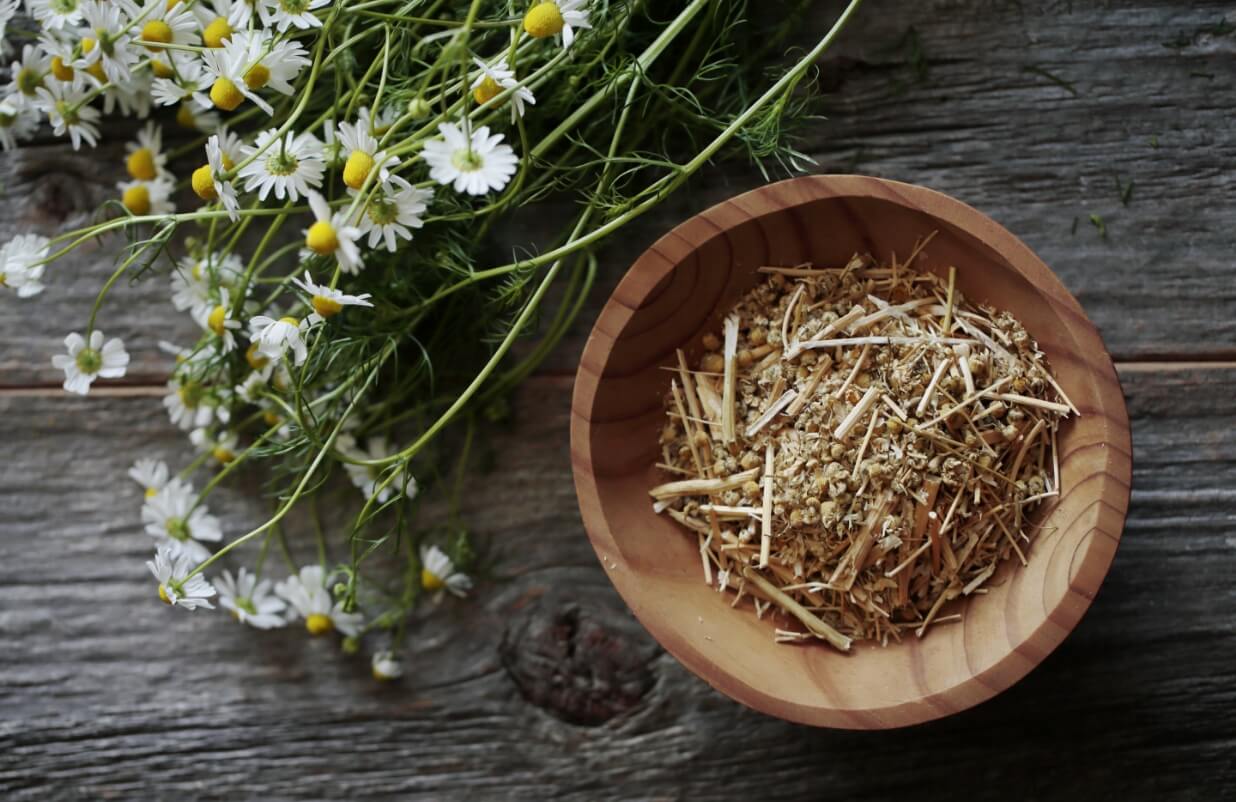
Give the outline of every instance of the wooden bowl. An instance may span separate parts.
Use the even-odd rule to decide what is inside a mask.
[[[1011,686],[1048,655],[1076,625],[1096,594],[1117,548],[1130,494],[1131,448],[1127,413],[1117,375],[1099,334],[1058,278],[1017,238],[972,207],[927,188],[863,176],[812,176],[772,184],[721,203],[683,223],[660,239],[637,260],[609,299],[588,340],[576,378],[571,421],[572,464],[583,520],[598,557],[620,594],[655,638],[690,670],[733,699],[771,715],[813,725],[859,729],[891,728],[927,721],[966,709]],[[1040,514],[1047,528],[1031,547],[1028,567],[1005,561],[988,592],[957,607],[964,620],[885,647],[860,642],[848,655],[822,645],[790,646],[773,643],[772,624],[743,609],[731,609],[726,598],[702,582],[697,542],[667,517],[654,514],[647,489],[662,480],[654,466],[670,373],[658,368],[672,363],[676,347],[698,357],[702,334],[720,330],[722,315],[759,277],[755,269],[764,265],[842,265],[854,252],[869,252],[880,259],[910,253],[915,241],[938,230],[918,265],[941,271],[956,265],[958,285],[969,298],[1009,310],[1019,318],[1049,357],[1059,382],[1083,414],[1063,425],[1059,441],[1062,496]]]

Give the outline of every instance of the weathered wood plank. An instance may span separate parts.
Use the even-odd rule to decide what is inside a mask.
[[[829,92],[825,118],[809,128],[803,148],[824,172],[860,172],[929,186],[957,197],[997,220],[1035,250],[1079,299],[1117,360],[1187,357],[1232,358],[1236,353],[1236,268],[1229,235],[1236,216],[1236,175],[1221,166],[1236,160],[1236,131],[1228,119],[1236,100],[1236,13],[1227,2],[1075,3],[935,0],[915,3],[868,3],[821,66],[821,80]],[[605,277],[570,341],[552,357],[558,371],[573,371],[585,338],[611,287],[636,257],[671,225],[762,180],[751,169],[724,164],[702,174],[689,194],[675,199],[606,247]],[[816,3],[813,12],[821,21],[836,11],[837,3]],[[1088,216],[1099,215],[1108,235],[1102,238]],[[1116,181],[1133,186],[1126,206]],[[1067,82],[1077,94],[1053,82],[1053,76]]]
[[[396,687],[376,687],[364,663],[296,630],[263,635],[206,612],[187,614],[155,603],[143,565],[150,543],[137,525],[138,491],[121,476],[135,453],[153,452],[183,459],[180,436],[165,424],[156,398],[141,394],[82,401],[40,391],[0,397],[10,456],[0,466],[0,555],[0,789],[8,799],[189,796],[195,799],[389,797],[395,798],[772,799],[893,797],[999,799],[1018,798],[1221,798],[1236,787],[1231,721],[1236,714],[1236,447],[1236,368],[1140,371],[1121,372],[1134,425],[1135,479],[1129,523],[1109,579],[1086,620],[1055,654],[1010,692],[958,717],[905,731],[873,735],[815,731],[758,716],[722,698],[654,647],[611,590],[579,526],[567,456],[569,380],[540,378],[525,386],[515,406],[516,426],[489,439],[499,460],[485,503],[472,510],[472,525],[490,541],[490,575],[468,604],[450,604],[417,627],[408,677]],[[232,494],[224,517],[233,531],[259,514],[260,505]]]
[[[827,116],[808,130],[804,147],[823,171],[859,171],[933,186],[978,207],[1024,239],[1058,272],[1098,325],[1116,359],[1236,356],[1236,274],[1229,233],[1236,216],[1236,178],[1226,166],[1236,161],[1236,131],[1228,119],[1236,101],[1236,36],[1217,22],[1236,23],[1230,3],[1145,0],[1133,3],[1089,3],[932,0],[928,2],[868,3],[820,69],[830,95]],[[83,220],[99,201],[112,195],[122,168],[119,142],[95,152],[75,154],[63,147],[45,146],[0,156],[0,178],[8,203],[0,204],[0,238],[31,227],[47,234]],[[49,359],[65,332],[83,324],[95,291],[111,267],[97,252],[56,267],[43,297],[21,304],[7,297],[0,326],[0,384],[55,383]],[[608,245],[594,295],[573,334],[545,368],[553,372],[572,373],[584,338],[610,289],[633,259],[665,229],[712,203],[762,181],[751,167],[730,163],[707,169],[692,186]],[[157,350],[158,339],[193,330],[166,302],[166,281],[156,280],[121,290],[102,316],[105,332],[125,337],[134,358],[130,381],[159,380],[168,366]],[[810,32],[823,30],[839,3],[815,3]],[[1122,204],[1116,180],[1134,186],[1128,205]],[[1109,233],[1102,240],[1088,215],[1100,214]],[[545,226],[555,220],[552,207],[539,216]],[[525,230],[510,233],[512,242],[526,242]]]
[[[0,155],[0,242],[17,234],[32,232],[49,236],[89,224],[99,204],[118,195],[115,184],[123,175],[123,139],[90,151],[75,152],[61,144],[29,146]],[[59,383],[64,376],[50,365],[51,356],[63,350],[62,340],[67,333],[84,329],[97,294],[115,266],[113,258],[122,243],[116,238],[88,243],[71,255],[47,267],[44,280],[47,290],[34,298],[19,300],[9,291],[0,296],[0,386],[16,386]],[[123,337],[132,360],[126,383],[164,381],[172,359],[158,350],[159,340],[188,341],[196,326],[171,306],[168,279],[154,278],[133,283],[121,281],[111,293],[99,316],[99,328],[109,337]]]

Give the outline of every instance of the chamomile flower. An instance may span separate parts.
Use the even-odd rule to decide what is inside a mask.
[[[225,465],[235,460],[239,442],[238,434],[225,430],[216,434],[205,428],[191,430],[189,437],[190,441],[200,452],[209,454],[218,464]]]
[[[492,64],[474,56],[474,61],[480,70],[472,82],[473,99],[479,104],[484,104],[492,100],[505,90],[515,89],[510,98],[512,106],[512,118],[525,116],[525,104],[534,105],[536,101],[532,91],[516,79],[514,70],[508,68],[500,58]]]
[[[489,127],[483,126],[470,134],[465,130],[452,123],[441,123],[438,127],[442,138],[430,140],[424,144],[423,156],[430,169],[430,178],[444,185],[453,184],[455,191],[475,195],[482,195],[492,190],[502,190],[516,171],[519,160],[510,146],[502,143],[503,134],[490,135]]]
[[[266,579],[258,580],[256,576],[242,567],[234,578],[230,571],[225,570],[218,580],[219,605],[229,611],[238,622],[260,629],[271,629],[285,626],[287,622],[280,614],[287,608],[285,601],[272,594],[270,580]]]
[[[221,162],[224,168],[229,170],[243,158],[242,152],[243,143],[239,135],[228,129],[226,125],[221,125],[212,139],[219,149]]]
[[[471,578],[457,570],[450,558],[437,546],[422,546],[420,548],[420,557],[422,565],[421,580],[422,587],[429,592],[445,590],[456,596],[464,597],[472,586]]]
[[[234,332],[242,328],[241,322],[232,318],[233,307],[227,288],[220,288],[219,303],[214,306],[199,323],[205,329],[211,332],[217,337],[222,353],[229,353],[236,348],[236,340]]]
[[[203,109],[197,103],[181,102],[176,112],[176,121],[179,126],[187,130],[198,131],[209,133],[216,131],[220,126],[220,117],[216,112]]]
[[[39,109],[47,114],[56,136],[69,135],[74,149],[79,150],[83,140],[93,148],[97,143],[99,134],[97,124],[100,117],[99,110],[87,105],[88,93],[86,88],[75,83],[52,82],[49,86],[42,86],[37,89],[38,99],[36,104]]]
[[[280,138],[276,129],[270,129],[259,134],[254,145],[241,147],[244,158],[257,154],[256,158],[239,171],[239,176],[245,179],[245,191],[258,191],[259,200],[264,201],[271,193],[278,200],[289,199],[295,201],[321,185],[325,168],[321,142],[309,132],[298,134],[290,131]]]
[[[368,247],[375,248],[382,242],[390,252],[395,252],[397,239],[411,240],[413,236],[412,229],[423,228],[423,216],[433,195],[433,190],[414,187],[399,176],[391,176],[389,180],[372,189],[357,224],[363,234],[368,234]],[[355,197],[357,191],[349,189],[349,194]]]
[[[121,202],[129,212],[137,216],[167,214],[174,212],[175,207],[171,200],[171,194],[174,188],[167,178],[161,177],[151,181],[135,180],[119,182],[116,186],[121,190]]]
[[[120,339],[114,338],[104,343],[103,332],[93,330],[88,341],[76,332],[68,334],[64,341],[67,353],[53,356],[52,365],[65,373],[64,389],[69,392],[85,396],[95,378],[119,378],[124,376],[130,359]]]
[[[162,130],[151,120],[138,132],[137,141],[126,143],[126,168],[131,178],[143,181],[152,181],[167,173],[166,166],[167,157],[162,151]]]
[[[128,472],[128,476],[142,487],[146,498],[150,498],[156,495],[168,484],[170,473],[168,466],[164,461],[151,458],[138,458]]]
[[[309,191],[308,196],[309,204],[316,221],[305,230],[305,239],[306,247],[315,254],[322,256],[334,256],[341,270],[346,273],[355,274],[362,268],[361,256],[357,241],[362,235],[361,229],[349,223],[347,209],[332,213],[326,201],[318,192]]]
[[[123,4],[106,2],[106,0],[79,0],[85,31],[81,39],[82,55],[73,66],[84,71],[98,86],[110,82],[118,85],[126,83],[131,78],[131,69],[140,59],[128,32],[131,28]]]
[[[171,545],[162,545],[157,549],[154,560],[146,563],[149,570],[159,583],[158,590],[159,598],[167,604],[193,610],[199,607],[215,609],[209,599],[217,594],[212,585],[200,574],[189,576],[194,558],[184,550]]]
[[[376,115],[367,107],[362,107],[358,113],[359,125],[375,137],[383,137],[389,132],[390,128],[404,113],[404,109],[394,105],[388,105],[378,111]]]
[[[150,53],[161,54],[167,50],[159,46],[164,44],[197,45],[199,40],[197,19],[186,3],[176,2],[170,3],[165,0],[146,0],[145,4],[138,8],[132,17],[135,30],[139,32],[137,38]]]
[[[223,42],[230,38],[232,32],[251,28],[256,3],[249,0],[213,0],[209,2],[199,2],[193,5],[193,10],[203,31],[203,45],[213,48],[221,47]]]
[[[524,30],[532,37],[539,38],[561,35],[563,47],[568,49],[574,41],[576,28],[591,28],[588,18],[588,12],[582,9],[587,0],[555,0],[551,2],[539,2],[526,13],[523,23]]]
[[[146,499],[141,511],[141,518],[147,534],[159,539],[161,544],[177,546],[196,563],[210,557],[210,551],[202,544],[221,541],[223,536],[219,521],[201,504],[196,505],[196,494],[193,486],[179,479],[171,479],[154,495]]]
[[[211,349],[198,347],[188,348],[182,348],[170,342],[160,340],[157,345],[159,349],[165,353],[173,356],[178,370],[182,369],[188,373],[197,371],[205,368],[205,363],[214,361],[215,355]]]
[[[341,154],[347,154],[343,172],[343,182],[352,189],[360,189],[369,175],[376,170],[379,182],[387,180],[390,169],[398,164],[398,158],[389,155],[378,147],[378,141],[369,130],[367,109],[362,109],[362,117],[359,123],[340,123],[337,128],[337,133]]]
[[[230,180],[224,180],[221,176],[235,164],[234,159],[221,147],[219,134],[211,136],[206,144],[207,162],[192,173],[191,184],[195,194],[207,202],[218,201],[229,214],[229,218],[234,222],[239,220],[239,203],[235,188]]]
[[[37,97],[37,90],[43,86],[50,69],[50,61],[41,48],[28,44],[23,47],[19,60],[12,63],[10,70],[11,80],[7,87],[8,101],[13,104],[23,104],[34,103]]]
[[[391,681],[396,680],[403,676],[404,671],[402,662],[396,654],[389,649],[385,649],[374,653],[371,659],[371,670],[373,678],[379,681]]]
[[[275,592],[289,603],[288,619],[293,620],[298,617],[304,617],[306,629],[313,635],[321,635],[337,630],[348,636],[356,636],[364,617],[359,614],[345,612],[341,603],[335,603],[327,586],[328,577],[321,566],[312,565],[301,568],[298,574],[289,577],[276,585]]]
[[[304,280],[293,277],[292,282],[309,296],[310,303],[319,317],[323,319],[332,317],[340,312],[346,306],[357,306],[370,307],[374,306],[369,300],[371,294],[350,295],[328,286],[316,284],[312,279],[310,273],[306,270]]]
[[[32,104],[20,104],[7,99],[0,102],[0,146],[6,151],[11,150],[17,146],[18,142],[30,139],[37,129],[39,122],[39,110]]]
[[[67,28],[75,28],[82,22],[82,10],[80,0],[27,0],[26,4],[29,12],[43,29],[58,31]]]
[[[38,46],[49,59],[49,65],[50,79],[66,82],[73,82],[76,78],[76,70],[72,65],[76,58],[75,48],[78,44],[71,38],[61,38],[57,31],[44,29],[38,40]]]
[[[162,402],[172,423],[185,431],[207,426],[217,419],[226,422],[229,416],[226,409],[218,404],[207,388],[195,379],[174,377],[167,384],[168,393],[163,397]]]
[[[28,298],[41,292],[45,288],[41,282],[44,271],[44,265],[39,263],[48,256],[49,239],[38,235],[18,235],[0,249],[0,288],[12,288],[19,298]]]
[[[143,119],[149,117],[153,102],[151,92],[149,75],[142,73],[132,77],[129,81],[121,85],[114,85],[103,92],[103,113],[109,116],[116,110],[123,116],[136,116]]]
[[[254,404],[260,400],[263,391],[267,385],[267,377],[264,372],[255,370],[249,374],[243,382],[234,388],[234,392],[237,398],[245,403]]]
[[[206,110],[213,106],[208,94],[211,84],[211,79],[200,60],[176,51],[170,51],[167,57],[172,60],[174,67],[174,74],[170,76],[156,76],[152,82],[152,96],[155,103],[162,106],[171,106],[182,102],[195,104],[199,109]],[[184,128],[184,123],[178,120]]]
[[[303,46],[292,40],[275,41],[269,32],[240,31],[232,35],[220,49],[209,49],[202,56],[207,73],[214,78],[209,95],[215,106],[227,111],[233,111],[246,97],[269,114],[273,114],[273,107],[256,92],[261,89],[268,89],[290,96],[294,91],[291,82],[310,61]]]
[[[285,32],[292,27],[302,30],[322,26],[322,20],[311,12],[317,9],[329,5],[333,0],[257,0],[259,14],[265,27],[275,27],[281,32]]]
[[[307,357],[307,348],[303,338],[309,326],[308,321],[288,316],[277,319],[262,315],[250,319],[250,339],[258,345],[257,352],[273,361],[281,361],[288,351],[292,351],[294,364],[300,366]]]
[[[200,258],[190,257],[181,259],[171,277],[172,303],[179,311],[187,311],[202,326],[215,305],[212,286],[232,288],[243,273],[244,266],[239,257],[232,253],[224,258],[212,253]]]
[[[375,498],[379,504],[385,503],[396,493],[398,479],[386,482],[388,470],[387,466],[355,464],[351,462],[344,462],[344,468],[353,484],[360,490],[366,499]],[[336,450],[343,456],[350,459],[370,461],[383,459],[391,455],[390,445],[384,436],[373,436],[368,438],[365,449],[359,448],[354,437],[348,433],[336,438]],[[415,498],[418,488],[415,479],[405,474],[403,478],[406,483],[405,492],[409,499]]]

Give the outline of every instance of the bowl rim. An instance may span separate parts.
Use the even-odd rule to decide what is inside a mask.
[[[632,263],[604,305],[586,342],[575,378],[570,419],[571,460],[578,501],[585,529],[601,564],[620,596],[651,635],[690,671],[727,696],[757,711],[800,723],[846,729],[883,729],[917,724],[960,712],[991,698],[1020,681],[1063,641],[1087,611],[1109,570],[1123,530],[1131,487],[1132,451],[1127,409],[1114,365],[1099,333],[1074,297],[1045,263],[1023,242],[986,215],[955,198],[923,186],[863,175],[821,174],[770,183],[722,201],[680,223],[657,240]],[[713,236],[730,228],[722,222],[747,207],[759,208],[758,214],[740,213],[741,222],[780,213],[815,201],[848,198],[880,199],[910,208],[931,208],[931,214],[981,241],[1069,313],[1066,324],[1095,360],[1095,377],[1115,385],[1115,398],[1103,411],[1110,424],[1101,443],[1107,449],[1103,473],[1115,480],[1120,491],[1116,502],[1100,500],[1114,518],[1104,527],[1093,526],[1083,537],[1089,538],[1076,577],[1091,576],[1090,582],[1071,582],[1054,608],[1045,611],[1043,620],[994,664],[944,689],[905,703],[885,707],[847,708],[836,705],[805,705],[775,697],[747,684],[670,632],[652,605],[642,605],[636,592],[637,576],[631,572],[602,511],[599,488],[592,468],[591,415],[604,368],[619,334],[640,304],[625,299],[638,276],[646,286],[650,271],[658,282],[683,263],[684,258]],[[700,229],[710,232],[702,240]]]

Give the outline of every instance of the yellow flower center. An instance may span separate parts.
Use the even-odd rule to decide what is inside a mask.
[[[43,74],[33,69],[23,68],[18,71],[15,82],[20,92],[25,95],[30,96],[34,96],[37,89],[43,85]]]
[[[246,351],[245,358],[250,367],[255,371],[259,371],[266,367],[269,363],[269,359],[258,352],[258,345],[255,343],[250,345]]]
[[[207,320],[208,327],[218,336],[222,336],[226,330],[225,324],[227,311],[224,306],[218,304],[209,314]]]
[[[484,104],[491,100],[501,92],[501,88],[493,78],[487,75],[473,91],[474,100],[479,104]]]
[[[172,78],[175,74],[170,65],[159,59],[151,58],[151,67],[155,76],[159,78]]]
[[[157,488],[153,487],[148,487],[145,491],[145,498],[152,498],[156,496],[158,492]]]
[[[282,420],[278,414],[272,410],[263,410],[262,417],[265,423],[269,426],[274,426],[280,423]]]
[[[166,5],[166,10],[170,10],[176,6],[182,0],[167,0]]]
[[[334,625],[332,620],[329,616],[317,613],[313,613],[306,617],[306,628],[310,634],[316,636],[328,633],[334,629]]]
[[[562,31],[564,24],[564,20],[556,2],[542,2],[530,9],[525,16],[523,24],[525,31],[534,38],[543,38],[555,35]]]
[[[168,595],[164,585],[161,583],[158,587],[158,595],[161,601],[166,604],[170,605],[172,603],[170,598]]]
[[[337,234],[329,221],[319,221],[311,225],[306,234],[306,244],[309,249],[320,255],[329,255],[337,249],[339,244]]]
[[[191,183],[193,190],[198,197],[208,202],[216,200],[218,196],[214,183],[212,170],[209,164],[201,166],[193,171],[191,178]]]
[[[137,184],[125,190],[122,195],[122,203],[132,214],[140,216],[149,214],[152,208],[149,188],[144,184]]]
[[[100,353],[94,349],[90,348],[84,348],[75,356],[75,361],[79,369],[84,373],[94,375],[102,368],[102,359]]]
[[[83,37],[80,41],[83,53],[88,54],[92,52],[97,43],[95,39],[91,37]]]
[[[359,190],[375,164],[371,155],[361,150],[354,150],[349,156],[345,164],[343,172],[343,179],[345,184],[353,189]]]
[[[280,318],[278,322],[290,325],[294,327],[299,327],[299,321],[297,318],[289,316],[284,316],[286,317]]]
[[[250,89],[255,91],[264,87],[269,82],[271,75],[269,68],[260,63],[255,65],[247,71],[244,77],[245,83]]]
[[[54,56],[51,60],[51,71],[55,78],[63,82],[67,82],[72,80],[75,74],[74,68],[66,64],[60,56]]]
[[[443,588],[445,584],[443,579],[426,568],[423,568],[421,574],[422,585],[426,591],[434,591]]]
[[[142,147],[133,152],[127,159],[126,166],[129,173],[134,179],[146,181],[153,181],[157,175],[154,155],[149,148]]]
[[[196,118],[191,108],[186,103],[182,103],[179,107],[176,114],[176,122],[183,128],[191,130],[197,130],[197,125]]]
[[[177,393],[182,403],[186,408],[193,409],[197,407],[200,403],[204,394],[204,390],[201,385],[195,382],[189,382],[179,387]]]
[[[97,61],[86,68],[86,72],[100,82],[105,83],[108,81],[107,77],[101,61]]]
[[[223,46],[224,40],[230,37],[233,32],[233,29],[225,17],[217,17],[207,25],[203,33],[203,41],[206,47],[213,48],[219,48]]]
[[[244,96],[232,81],[220,76],[213,84],[209,93],[212,101],[216,107],[226,111],[233,111],[243,102]]]
[[[219,462],[225,464],[229,463],[235,459],[235,454],[229,449],[223,446],[217,446],[211,450],[212,456]]]
[[[173,40],[173,32],[171,27],[165,21],[159,20],[153,20],[146,23],[143,27],[141,33],[141,39],[144,41],[165,44],[170,44]],[[152,52],[157,52],[163,48],[146,46]]]
[[[337,300],[319,295],[314,295],[311,300],[311,304],[317,313],[324,318],[329,318],[339,313],[343,306]]]

